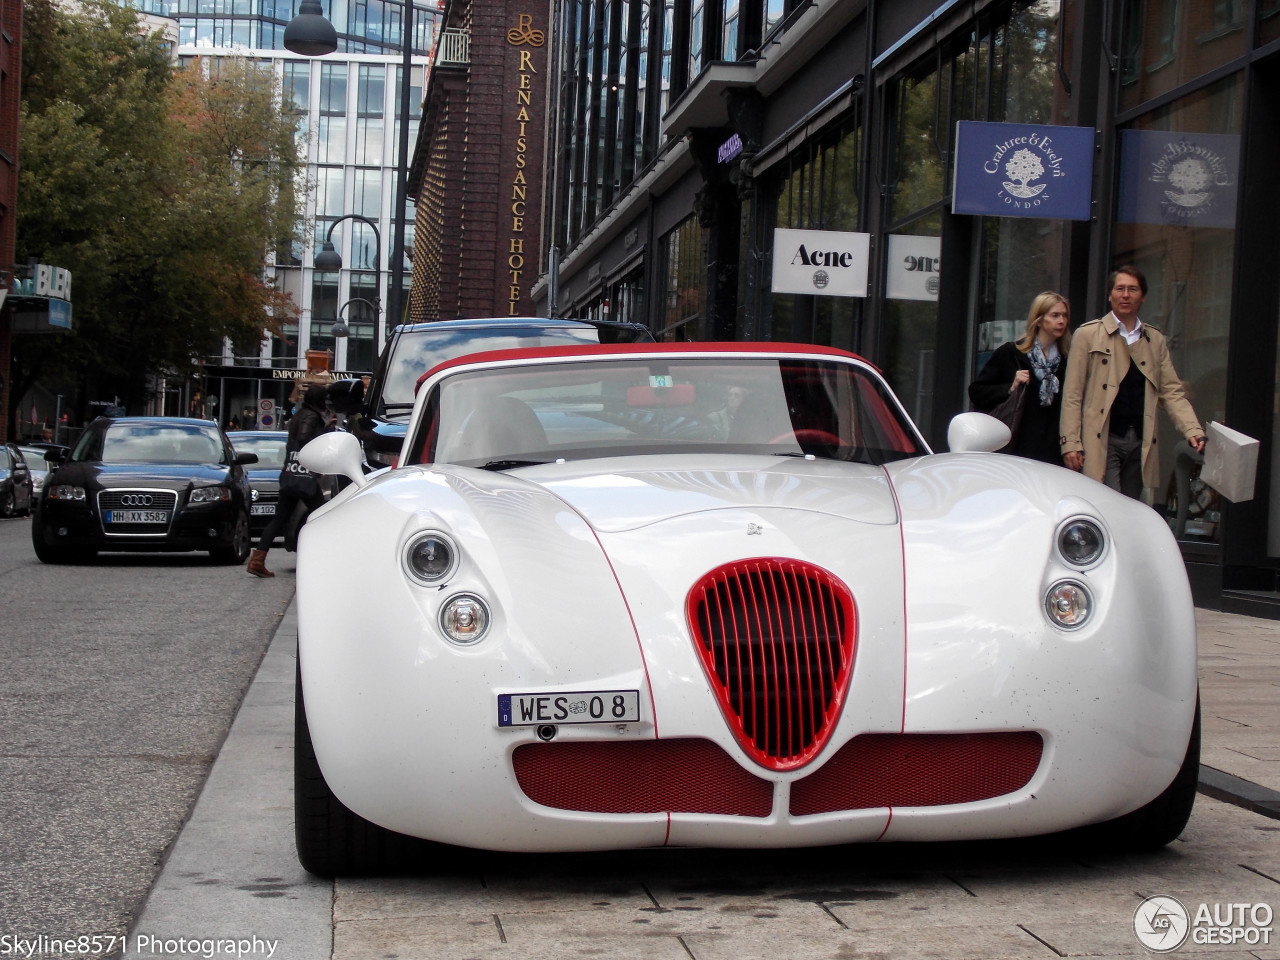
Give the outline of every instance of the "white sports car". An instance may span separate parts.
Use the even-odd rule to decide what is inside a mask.
[[[1167,526],[1154,510],[1066,469],[989,452],[1008,442],[1008,428],[984,414],[962,413],[949,428],[950,453],[933,455],[875,368],[840,350],[800,344],[698,343],[570,347],[475,354],[442,364],[423,377],[399,465],[364,476],[356,437],[335,432],[314,440],[301,454],[308,468],[355,481],[304,525],[298,561],[297,844],[303,866],[319,874],[378,871],[406,837],[504,851],[596,850],[670,845],[768,847],[1024,836],[1107,822],[1127,844],[1163,845],[1181,833],[1195,797],[1199,749],[1195,622],[1183,561]]]

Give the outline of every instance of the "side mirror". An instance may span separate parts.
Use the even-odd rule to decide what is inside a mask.
[[[363,469],[363,456],[360,442],[354,435],[346,432],[331,432],[320,435],[306,444],[298,454],[298,462],[309,471],[319,474],[345,476],[359,487],[367,482]]]
[[[326,398],[329,404],[336,412],[348,415],[359,411],[362,407],[364,399],[364,384],[362,379],[353,378],[334,381],[327,388]]]
[[[246,465],[258,463],[259,461],[257,454],[250,452],[237,452],[234,459],[234,463],[240,465]]]
[[[68,451],[62,449],[52,448],[47,448],[44,452],[43,456],[46,462],[51,466],[59,466],[65,461]]]
[[[986,414],[975,412],[966,412],[958,415],[951,420],[947,434],[948,447],[951,452],[993,452],[1009,444],[1011,437],[1010,429],[1001,421]]]

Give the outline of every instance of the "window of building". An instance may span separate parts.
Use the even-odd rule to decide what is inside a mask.
[[[1246,2],[1240,0],[1124,0],[1122,17],[1122,80],[1120,98],[1122,110],[1132,109],[1243,55],[1246,50]]]
[[[1149,288],[1139,317],[1165,333],[1176,369],[1201,423],[1225,420],[1228,344],[1231,316],[1239,146],[1243,113],[1243,77],[1238,73],[1140,117],[1127,130],[1172,133],[1167,180],[1161,193],[1175,192],[1176,200],[1147,207],[1137,204],[1136,222],[1117,222],[1113,234],[1112,265],[1133,264],[1145,273]],[[1161,476],[1168,481],[1154,492],[1154,503],[1165,509],[1172,526],[1183,540],[1218,540],[1221,505],[1217,494],[1194,478],[1194,458],[1166,416],[1158,418]],[[1197,147],[1194,153],[1184,151],[1187,143]]]
[[[712,336],[706,321],[705,301],[707,282],[706,247],[706,231],[692,215],[659,239],[660,277],[663,298],[656,340],[664,341],[705,340]]]
[[[765,186],[765,194],[773,198],[772,226],[778,228],[857,232],[860,221],[859,189],[861,181],[862,127],[857,117],[851,117],[823,136],[812,140],[807,146],[791,154]],[[856,298],[767,293],[766,311],[772,315],[772,340],[817,343],[851,349],[856,345],[855,326],[861,314],[861,300]],[[746,268],[740,268],[740,278],[748,275]],[[751,291],[741,290],[741,296],[749,296]]]

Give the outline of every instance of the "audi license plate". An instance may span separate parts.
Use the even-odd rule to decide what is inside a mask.
[[[273,516],[275,513],[275,504],[253,504],[250,511],[252,516]]]
[[[498,694],[498,725],[502,727],[547,724],[616,723],[639,722],[639,693],[636,689],[548,694]]]
[[[163,524],[168,522],[169,516],[168,511],[158,510],[108,510],[105,514],[105,522],[111,524]]]

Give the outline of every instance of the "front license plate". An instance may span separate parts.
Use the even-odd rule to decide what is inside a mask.
[[[639,692],[635,690],[614,690],[549,694],[498,694],[498,723],[499,727],[547,724],[616,723],[639,722]]]
[[[275,504],[253,504],[250,511],[252,516],[273,516],[275,512]]]
[[[168,522],[169,516],[167,511],[145,510],[108,510],[105,514],[105,522],[111,524],[163,524]]]

